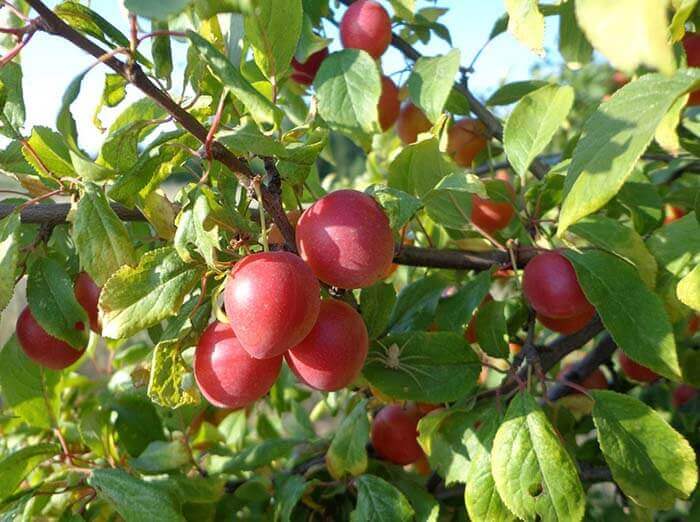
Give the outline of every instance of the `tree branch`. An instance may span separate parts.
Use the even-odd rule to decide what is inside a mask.
[[[571,335],[561,336],[547,346],[542,347],[538,350],[541,367],[543,374],[548,371],[567,355],[575,350],[580,348],[604,330],[603,324],[597,314],[583,329]],[[493,397],[506,395],[516,389],[518,385],[518,380],[509,377],[500,387],[489,390],[479,395],[479,399],[488,399]],[[527,364],[518,371],[518,378],[521,380],[527,380],[529,367]]]
[[[509,266],[511,262],[507,253],[498,251],[475,252],[475,251],[423,248],[404,245],[398,247],[393,261],[401,265],[437,268],[481,271],[500,266],[504,267]],[[34,205],[24,208],[21,212],[21,222],[27,224],[44,224],[57,225],[65,223],[71,206],[65,202],[56,204]],[[111,203],[111,207],[119,218],[124,221],[146,221],[145,217],[137,208],[131,209],[117,203]],[[524,266],[538,251],[528,248],[523,248],[517,252],[517,262],[519,267]],[[18,208],[16,205],[0,204],[0,219],[6,217]]]
[[[37,24],[40,29],[51,34],[64,38],[94,57],[100,59],[109,67],[136,87],[166,110],[180,125],[203,144],[207,142],[208,129],[193,116],[181,107],[165,92],[149,79],[137,63],[125,63],[112,56],[104,58],[106,52],[99,46],[68,25],[40,0],[27,0],[27,2],[41,17]],[[275,187],[270,188],[262,186],[262,204],[280,230],[289,249],[295,250],[294,232],[283,209],[279,192]],[[212,157],[226,166],[246,188],[250,187],[254,175],[246,162],[237,157],[220,142],[214,141],[211,145]]]
[[[572,365],[562,376],[562,379],[576,383],[580,383],[602,364],[609,360],[617,348],[617,346],[610,336],[606,335],[597,346],[579,361]],[[550,401],[554,401],[558,399],[574,392],[572,388],[562,383],[557,383],[548,392],[547,396]]]

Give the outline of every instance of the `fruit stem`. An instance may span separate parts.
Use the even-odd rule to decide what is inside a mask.
[[[262,243],[264,251],[269,252],[269,248],[266,225],[265,214],[261,203],[259,213],[260,224],[262,233]],[[262,203],[262,194],[260,184],[260,177],[259,175],[254,178],[252,182],[256,195],[257,200]]]

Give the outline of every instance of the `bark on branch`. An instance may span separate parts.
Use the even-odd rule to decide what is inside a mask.
[[[606,335],[597,346],[579,361],[572,365],[563,375],[563,379],[575,383],[580,383],[601,365],[610,359],[613,354],[616,350],[617,346],[610,336]],[[547,396],[550,401],[554,401],[567,395],[574,393],[575,390],[563,383],[559,383],[548,390]]]
[[[398,248],[393,261],[397,264],[435,268],[482,271],[495,267],[508,267],[511,261],[507,252],[496,251],[474,252],[475,251],[423,248],[404,245]],[[21,223],[32,224],[47,224],[55,226],[65,222],[70,210],[70,204],[64,203],[33,205],[22,210],[21,215]],[[131,209],[116,203],[112,203],[111,207],[119,218],[124,221],[146,221],[145,216],[137,209]],[[536,250],[524,248],[517,252],[517,262],[519,267],[524,266],[536,254]],[[14,211],[18,207],[8,204],[0,204],[0,220]]]
[[[113,56],[105,58],[106,51],[68,25],[40,0],[27,0],[27,2],[39,15],[38,27],[45,32],[64,38],[94,57],[101,60],[109,67],[161,106],[186,130],[203,144],[207,141],[208,129],[193,116],[177,104],[169,95],[150,80],[137,63],[125,63]],[[273,187],[262,186],[262,204],[280,230],[290,250],[295,250],[294,231],[283,209],[279,192]],[[245,161],[237,157],[220,142],[214,141],[211,145],[212,157],[223,164],[236,175],[243,185],[249,188],[255,175]]]

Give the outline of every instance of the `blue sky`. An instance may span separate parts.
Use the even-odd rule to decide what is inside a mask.
[[[93,59],[60,38],[39,33],[22,53],[25,97],[27,101],[27,128],[36,125],[54,126],[56,116],[65,88],[78,73],[93,63]],[[454,46],[462,52],[462,64],[467,66],[487,39],[494,23],[504,12],[503,0],[439,0],[436,5],[452,9],[441,21],[449,27]],[[530,67],[542,60],[520,44],[510,34],[504,33],[491,42],[475,64],[475,72],[470,80],[471,87],[479,95],[487,95],[503,82],[529,78]],[[81,143],[88,151],[95,152],[102,140],[101,133],[92,125],[92,116],[101,96],[105,67],[98,67],[92,71],[84,81],[80,96],[73,106]],[[91,2],[91,7],[126,33],[126,15],[118,0],[100,0]],[[391,48],[382,59],[382,66],[385,72],[390,73],[404,68],[403,57]],[[546,33],[546,60],[559,60],[556,50],[556,24],[548,21]],[[446,53],[450,46],[436,38],[429,46],[419,46],[420,51],[427,55]],[[101,120],[108,125],[121,109],[115,111],[103,110]],[[329,27],[329,36],[336,37],[334,28]],[[419,0],[418,5],[433,5],[423,0]],[[55,0],[46,2],[52,6],[59,3]],[[339,48],[339,42],[334,42],[331,48]],[[138,94],[131,92],[130,97],[136,99]],[[177,64],[181,71],[184,63]]]

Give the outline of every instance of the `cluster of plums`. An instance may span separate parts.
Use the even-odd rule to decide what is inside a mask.
[[[590,322],[595,314],[595,309],[585,296],[578,282],[574,268],[568,259],[557,251],[545,251],[536,256],[525,266],[522,283],[524,296],[535,311],[539,322],[551,331],[564,334],[571,334],[580,330]],[[658,380],[660,376],[648,368],[630,359],[624,352],[620,351],[618,358],[620,368],[629,379],[637,382],[648,383]],[[588,389],[608,388],[608,381],[601,369],[597,369],[581,382],[582,386]],[[464,336],[469,343],[477,343],[477,320],[478,310],[465,329]],[[674,404],[687,401],[680,400],[693,388],[682,384],[674,392]],[[518,352],[520,347],[511,343],[510,350],[513,355]],[[493,300],[492,296],[488,294],[480,304]],[[693,330],[693,319],[688,329]]]
[[[385,53],[391,42],[392,37],[390,16],[380,4],[372,0],[359,0],[350,5],[341,19],[340,28],[340,38],[344,48],[359,49],[365,51],[377,60]],[[415,143],[419,134],[430,131],[432,125],[423,112],[413,104],[408,102],[401,106],[399,89],[389,77],[382,75],[381,80],[382,88],[378,106],[378,118],[382,131],[387,131],[396,124],[396,133],[404,144]],[[464,118],[455,122],[448,131],[448,152],[459,166],[469,167],[477,155],[486,148],[488,136],[484,125],[476,119]],[[313,54],[304,62],[292,61],[292,79],[301,85],[311,85],[322,63],[330,52],[325,48]]]
[[[67,343],[48,334],[36,320],[28,306],[26,306],[20,314],[16,323],[16,334],[18,342],[27,356],[36,363],[52,370],[61,370],[70,366],[79,360],[85,349],[76,349]],[[86,272],[81,272],[76,278],[74,285],[74,292],[77,301],[85,310],[89,319],[89,326],[95,333],[100,333],[101,329],[98,318],[98,304],[100,293],[100,289]],[[85,325],[81,322],[74,325],[75,329],[81,331],[85,330]]]
[[[194,368],[195,378],[204,396],[214,405],[231,408],[243,407],[265,395],[277,379],[283,358],[300,381],[317,390],[332,391],[348,386],[359,374],[368,353],[368,334],[362,318],[354,308],[342,301],[334,299],[321,300],[319,280],[333,287],[345,289],[364,288],[380,280],[391,266],[394,248],[393,236],[387,216],[372,197],[354,190],[337,190],[318,200],[300,215],[296,224],[296,240],[299,256],[281,250],[248,255],[234,266],[225,285],[224,302],[229,324],[212,323],[203,334],[195,351]]]

